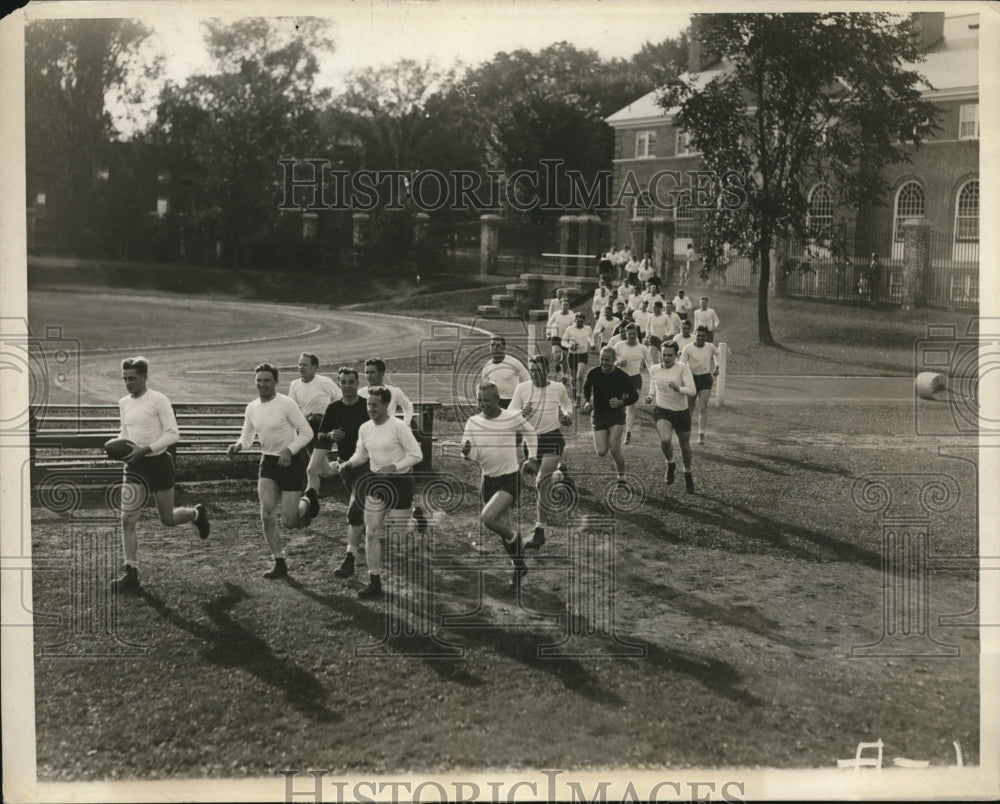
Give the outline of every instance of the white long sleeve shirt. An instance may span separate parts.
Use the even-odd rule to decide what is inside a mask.
[[[294,456],[309,444],[313,436],[312,430],[300,408],[290,397],[278,393],[271,400],[264,402],[259,398],[252,401],[246,407],[243,428],[238,442],[242,451],[252,447],[255,435],[260,442],[262,454],[276,456],[286,447]]]
[[[481,373],[482,380],[492,382],[496,384],[502,399],[510,399],[519,383],[530,380],[530,374],[525,366],[521,362],[511,355],[505,355],[500,362],[495,362],[491,359],[484,366]]]
[[[702,326],[706,326],[709,332],[713,332],[720,327],[720,321],[714,309],[710,308],[703,309],[699,308],[694,310],[693,317],[694,331],[697,331],[698,327]]]
[[[593,332],[590,326],[585,324],[581,327],[577,327],[574,322],[574,325],[567,328],[562,336],[562,346],[577,354],[586,354],[593,348],[594,344]]]
[[[422,460],[421,448],[408,424],[397,418],[390,416],[385,422],[378,424],[371,420],[362,424],[359,429],[357,445],[354,454],[348,459],[347,464],[353,467],[359,466],[366,461],[370,462],[371,471],[376,472],[390,465],[395,465],[395,474],[403,474]]]
[[[608,342],[613,334],[616,327],[621,323],[619,319],[615,317],[607,318],[602,316],[596,320],[593,330],[595,339],[599,339],[600,343],[604,344]]]
[[[654,364],[650,350],[647,346],[637,343],[631,347],[626,341],[618,341],[614,346],[616,357],[616,365],[630,376],[640,375],[643,363],[648,368]]]
[[[342,398],[342,392],[335,382],[329,377],[317,374],[307,383],[301,378],[296,379],[291,382],[288,395],[300,408],[306,416],[323,414],[329,404]]]
[[[518,471],[519,463],[516,442],[516,432],[521,431],[529,455],[537,455],[537,433],[521,414],[506,410],[501,410],[498,416],[491,419],[480,413],[469,418],[463,432],[463,444],[467,441],[473,445],[468,458],[479,463],[484,477],[498,477]]]
[[[532,408],[531,415],[524,417],[537,433],[548,433],[558,429],[560,425],[559,417],[561,412],[570,416],[575,408],[564,383],[558,382],[549,382],[543,387],[537,386],[530,380],[517,386],[508,408],[509,413],[523,413],[523,408],[529,403]]]
[[[575,313],[571,310],[564,314],[560,310],[550,315],[546,328],[546,334],[550,337],[561,337],[566,328],[574,324],[575,320]]]
[[[679,361],[689,365],[693,374],[706,374],[711,373],[713,360],[717,366],[718,347],[714,344],[706,341],[702,347],[698,347],[696,342],[685,345],[680,354]]]
[[[690,369],[686,364],[676,362],[669,369],[660,364],[650,367],[651,385],[651,393],[654,393],[654,404],[663,409],[679,411],[687,409],[689,403],[687,397],[696,395],[696,390],[693,377]],[[679,385],[680,391],[675,391],[667,386],[671,381]]]
[[[403,417],[402,421],[409,427],[414,416],[414,407],[412,402],[402,390],[395,386],[384,383],[381,387],[388,389],[391,393],[391,398],[389,402],[389,408],[390,416],[395,417],[396,412],[400,411]],[[358,395],[367,401],[368,395],[368,387],[364,387],[358,390]]]
[[[130,440],[140,446],[147,446],[151,448],[150,456],[160,455],[170,446],[178,441],[180,436],[176,418],[168,398],[163,394],[147,388],[140,397],[124,396],[119,400],[120,420],[120,437]]]

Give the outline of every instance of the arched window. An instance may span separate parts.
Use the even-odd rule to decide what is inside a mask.
[[[926,204],[925,193],[921,185],[915,181],[910,181],[903,185],[898,192],[896,199],[894,219],[894,236],[896,241],[903,241],[902,225],[905,221],[923,218],[926,210]]]
[[[973,180],[965,183],[958,191],[956,205],[955,228],[955,241],[965,241],[978,242],[979,238],[979,180]]]
[[[808,198],[807,229],[812,237],[817,238],[829,237],[833,223],[833,202],[832,195],[828,187],[822,183],[813,188]]]

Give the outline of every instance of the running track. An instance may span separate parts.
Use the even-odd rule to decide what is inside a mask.
[[[265,359],[282,367],[279,389],[286,392],[288,383],[297,376],[294,365],[301,350],[316,352],[326,368],[332,360],[356,365],[375,353],[390,361],[389,380],[409,392],[412,398],[435,399],[447,403],[467,395],[470,384],[468,379],[457,380],[442,366],[416,373],[416,361],[408,361],[407,372],[391,372],[392,358],[415,358],[440,322],[378,313],[322,309],[262,303],[163,299],[157,301],[159,306],[205,304],[206,316],[221,305],[234,306],[247,315],[248,329],[220,342],[151,346],[140,350],[153,363],[152,387],[163,389],[174,402],[245,402],[257,395],[248,368]],[[725,404],[765,403],[913,401],[913,378],[776,376],[729,375],[726,382]],[[80,400],[90,404],[114,403],[122,394],[119,368],[120,349],[87,350],[85,344],[80,359]],[[296,323],[284,337],[258,337],[253,331],[253,316],[279,314]],[[52,402],[73,403],[74,388],[50,388]],[[466,374],[482,365],[482,359],[472,358],[461,369]]]

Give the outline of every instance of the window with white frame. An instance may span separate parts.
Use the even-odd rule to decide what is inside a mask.
[[[959,139],[979,139],[979,103],[974,104],[961,104],[960,109],[959,132]]]
[[[926,209],[926,199],[924,190],[918,182],[910,181],[903,185],[897,194],[894,212],[894,236],[896,241],[903,241],[902,225],[905,221],[920,219],[924,217]]]
[[[634,201],[633,212],[632,219],[641,219],[653,217],[653,208],[651,196],[647,191],[642,191]]]
[[[636,158],[650,158],[654,157],[655,144],[656,138],[656,132],[651,130],[637,131],[636,138]]]
[[[697,153],[691,139],[690,135],[686,132],[678,130],[676,136],[676,155],[687,155]]]
[[[811,191],[808,199],[807,230],[813,238],[823,238],[829,236],[833,223],[833,198],[828,186],[824,184],[818,184]]]
[[[156,213],[158,217],[162,217],[169,213],[169,199],[164,197],[158,197],[157,200]]]
[[[955,231],[955,240],[978,242],[979,238],[979,180],[973,180],[966,183],[959,189],[956,202]]]
[[[46,206],[46,192],[38,192],[36,195],[36,204],[39,206]]]

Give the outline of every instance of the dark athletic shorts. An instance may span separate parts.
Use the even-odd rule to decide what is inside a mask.
[[[653,411],[653,416],[654,422],[665,420],[669,421],[675,431],[682,432],[690,432],[691,428],[691,412],[690,407],[680,411],[661,408],[657,406]]]
[[[643,382],[641,374],[634,375],[630,375],[630,379],[634,387],[637,391],[641,390]]]
[[[278,465],[278,456],[272,455],[262,455],[259,468],[259,477],[274,480],[278,485],[281,492],[304,492],[306,485],[306,470],[308,462],[308,457],[304,449],[292,456],[291,464],[285,468]]]
[[[556,429],[547,433],[537,435],[538,444],[537,457],[540,458],[546,455],[552,455],[561,456],[565,448],[565,442],[564,437],[560,429]]]
[[[618,425],[624,426],[626,423],[626,406],[617,409],[605,412],[592,412],[591,417],[592,429],[595,431],[608,430],[613,426]]]
[[[574,372],[577,370],[577,366],[581,363],[585,365],[588,363],[588,353],[572,352],[568,352],[568,363],[570,370]]]
[[[412,472],[408,471],[402,474],[378,474],[368,471],[364,476],[357,479],[354,486],[354,495],[360,506],[367,506],[366,498],[370,496],[385,502],[390,510],[399,510],[411,508],[414,494],[414,481]]]
[[[713,376],[710,372],[705,374],[697,374],[693,375],[696,390],[700,392],[700,391],[708,389],[710,390],[713,386]]]
[[[496,477],[483,476],[481,486],[481,496],[484,504],[488,502],[497,492],[502,491],[506,492],[512,496],[514,502],[517,502],[519,495],[519,474],[516,472]]]
[[[168,451],[156,456],[145,456],[131,464],[125,464],[124,473],[124,482],[146,487],[152,492],[164,491],[173,488],[175,476],[173,456]]]

